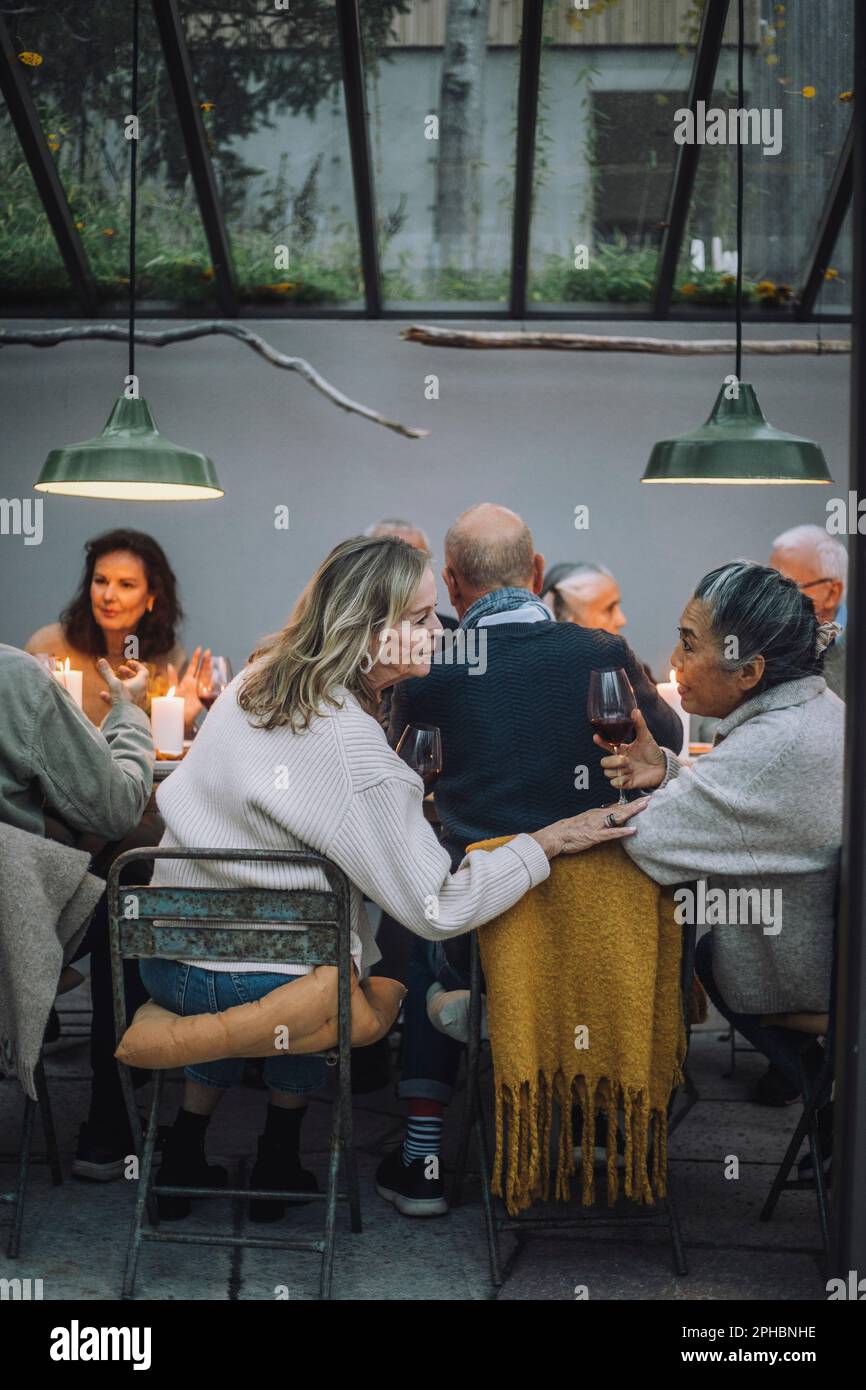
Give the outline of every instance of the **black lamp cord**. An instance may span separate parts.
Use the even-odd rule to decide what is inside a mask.
[[[743,212],[744,190],[744,155],[741,129],[737,145],[737,265],[735,307],[736,355],[735,372],[738,384],[741,378],[742,340],[742,287],[743,265]],[[744,110],[744,16],[745,0],[738,0],[738,19],[739,27],[737,60],[738,104],[739,111]]]
[[[130,196],[129,249],[129,319],[128,342],[128,374],[133,377],[135,365],[135,326],[137,185],[138,137],[130,140]],[[132,40],[132,91],[131,98],[132,114],[138,118],[139,66],[139,0],[132,0],[133,21]]]

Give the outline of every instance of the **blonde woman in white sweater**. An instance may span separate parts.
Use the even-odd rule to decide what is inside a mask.
[[[362,905],[365,895],[418,935],[437,940],[467,932],[496,917],[547,876],[551,858],[634,833],[629,827],[607,828],[604,809],[593,810],[517,837],[496,851],[469,854],[456,871],[423,813],[424,783],[389,746],[376,715],[380,691],[402,680],[428,674],[437,622],[435,583],[427,554],[396,538],[358,538],[343,542],[331,552],[304,591],[287,625],[267,642],[215,704],[183,764],[160,788],[157,800],[167,828],[161,845],[314,850],[337,864],[350,878],[354,960],[362,974],[380,957]],[[298,1142],[307,1096],[324,1081],[324,1063],[318,1058],[281,1055],[264,1064],[271,1099],[251,1183],[273,1189],[315,1190],[315,1177],[301,1168]],[[188,962],[157,959],[140,963],[143,982],[157,1002],[181,1014],[221,1010],[267,993],[304,968],[244,962]],[[163,1155],[162,1181],[167,1185],[225,1185],[225,1170],[206,1166],[203,1143],[208,1119],[225,1090],[240,1077],[241,1061],[227,1060],[187,1068],[184,1101]],[[180,886],[326,888],[321,872],[284,864],[158,860],[155,882]],[[276,1220],[284,1210],[280,1203],[253,1203],[254,1219]],[[187,1198],[163,1199],[163,1215],[181,1217],[190,1209]],[[427,1200],[440,1200],[428,1183]],[[643,808],[637,801],[621,819]]]

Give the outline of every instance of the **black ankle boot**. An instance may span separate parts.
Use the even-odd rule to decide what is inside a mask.
[[[227,1180],[227,1170],[219,1165],[207,1165],[204,1150],[205,1136],[210,1117],[198,1115],[180,1108],[174,1126],[167,1132],[157,1186],[165,1186],[225,1188]],[[160,1220],[181,1220],[189,1214],[192,1199],[179,1196],[158,1196],[157,1201]]]
[[[250,1189],[296,1191],[314,1193],[320,1191],[315,1175],[301,1167],[299,1151],[301,1126],[307,1108],[287,1110],[269,1104],[265,1129],[258,1141],[258,1155],[250,1179]],[[252,1199],[249,1210],[250,1220],[256,1222],[275,1222],[283,1216],[287,1202],[263,1199]]]

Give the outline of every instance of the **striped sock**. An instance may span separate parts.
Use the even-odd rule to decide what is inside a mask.
[[[441,1103],[427,1100],[413,1100],[410,1104],[410,1114],[408,1118],[406,1134],[404,1138],[402,1157],[404,1165],[408,1167],[414,1160],[438,1154],[440,1150],[445,1108]]]

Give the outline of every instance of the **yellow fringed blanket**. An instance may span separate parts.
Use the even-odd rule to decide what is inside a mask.
[[[487,988],[489,1029],[494,1066],[496,1137],[493,1189],[512,1216],[549,1196],[554,1105],[559,1111],[559,1141],[554,1198],[568,1201],[575,1167],[572,1104],[581,1107],[583,1154],[594,1155],[596,1112],[608,1115],[607,1200],[612,1205],[619,1195],[616,1146],[617,1111],[621,1109],[625,1127],[624,1195],[645,1205],[666,1194],[667,1106],[674,1087],[681,1081],[686,1042],[680,999],[681,928],[674,919],[673,889],[661,889],[630,860],[620,844],[614,842],[552,861],[550,878],[527,893],[513,908],[478,930],[480,950]],[[582,1163],[582,1203],[589,1206],[595,1199],[593,1162]],[[512,837],[504,837],[468,847],[492,850]]]

